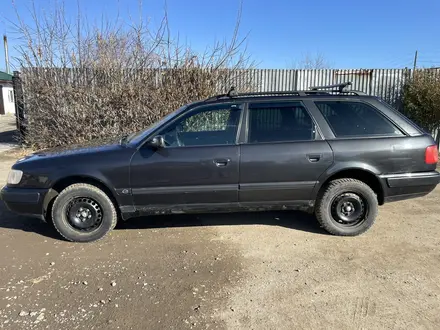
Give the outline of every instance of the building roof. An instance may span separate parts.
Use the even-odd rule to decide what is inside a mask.
[[[12,77],[13,77],[12,75],[2,71],[0,71],[0,81],[11,81],[12,83]]]

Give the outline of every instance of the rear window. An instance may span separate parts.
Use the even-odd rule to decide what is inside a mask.
[[[336,137],[377,136],[400,136],[404,134],[391,122],[387,118],[380,114],[378,110],[368,104],[360,102],[346,101],[317,101],[315,103],[333,131]]]

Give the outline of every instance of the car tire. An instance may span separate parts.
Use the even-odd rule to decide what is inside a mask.
[[[317,201],[315,212],[316,217],[322,227],[328,232],[334,235],[345,236],[354,236],[362,234],[372,226],[376,218],[378,211],[378,200],[376,195],[372,189],[365,183],[355,179],[345,178],[331,181],[324,189]]]
[[[52,219],[55,229],[66,239],[73,242],[92,242],[103,238],[116,226],[117,220],[117,214],[115,206],[107,194],[100,189],[92,185],[88,184],[78,183],[69,186],[62,191],[56,198],[52,208]]]

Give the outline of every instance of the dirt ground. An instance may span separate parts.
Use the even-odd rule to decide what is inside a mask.
[[[362,236],[349,238],[329,236],[321,230],[312,216],[296,212],[156,217],[137,219],[121,224],[109,237],[97,243],[79,244],[65,242],[47,225],[39,220],[9,213],[0,201],[0,248],[3,252],[0,258],[0,328],[11,329],[399,329],[440,329],[440,188],[424,198],[389,204],[381,207],[377,221],[371,230]],[[0,157],[0,181],[5,181],[8,169],[16,159],[3,153]]]

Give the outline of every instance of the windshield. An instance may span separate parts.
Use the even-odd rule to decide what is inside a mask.
[[[178,115],[187,108],[187,105],[184,106],[169,114],[157,122],[151,125],[145,129],[138,132],[133,133],[129,136],[127,138],[127,143],[136,144],[140,143],[141,141],[157,128],[161,126]]]

